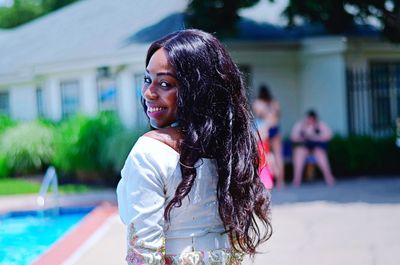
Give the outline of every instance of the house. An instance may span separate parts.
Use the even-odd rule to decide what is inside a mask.
[[[115,110],[125,125],[131,128],[146,124],[140,101],[140,89],[143,77],[145,53],[150,42],[169,32],[184,28],[183,12],[187,4],[186,0],[169,0],[167,5],[155,0],[138,1],[124,0],[83,0],[14,29],[0,32],[0,112],[20,120],[29,120],[41,117],[59,120],[79,112],[88,115],[93,115],[102,110]],[[400,113],[400,46],[382,41],[377,31],[368,26],[356,28],[344,36],[330,36],[320,27],[314,25],[287,29],[280,25],[257,22],[246,16],[238,24],[240,34],[236,39],[223,40],[235,61],[247,76],[249,87],[249,97],[253,98],[261,84],[268,84],[282,107],[282,128],[286,136],[295,121],[301,117],[307,109],[314,108],[335,132],[345,135],[350,133],[359,134],[386,135],[391,132],[395,119]]]

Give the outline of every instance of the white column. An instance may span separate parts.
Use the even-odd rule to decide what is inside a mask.
[[[135,96],[134,82],[132,73],[128,71],[120,72],[117,78],[117,100],[119,115],[122,122],[127,128],[133,128],[135,124],[136,117]]]
[[[88,72],[81,76],[80,83],[80,109],[83,114],[90,116],[94,116],[97,114],[98,110],[98,98],[96,84],[96,75],[95,71],[91,72]]]
[[[304,116],[305,111],[309,109],[315,109],[321,118],[331,127],[334,132],[344,135],[348,133],[347,124],[347,107],[346,84],[346,78],[345,73],[346,65],[344,56],[344,52],[347,48],[345,39],[341,37],[325,37],[327,38],[306,39],[303,43],[303,50],[301,56],[301,75],[300,82],[301,86],[300,93],[301,109],[302,113],[300,115]]]
[[[53,120],[59,120],[62,118],[61,95],[59,80],[55,78],[50,77],[46,83],[44,91],[44,106],[47,117]]]

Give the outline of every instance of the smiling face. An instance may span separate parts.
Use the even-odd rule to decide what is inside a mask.
[[[176,112],[177,106],[176,106],[178,87],[178,82],[175,76],[174,70],[167,59],[165,50],[161,48],[152,55],[145,71],[144,82],[142,90],[142,95],[145,101],[147,108],[147,114],[150,120],[151,126],[155,128],[162,128],[170,125],[176,121]]]

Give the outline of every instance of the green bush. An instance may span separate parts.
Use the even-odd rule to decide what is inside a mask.
[[[16,123],[11,119],[8,116],[0,114],[0,142],[1,140],[2,134],[9,128],[10,128],[16,125]],[[10,170],[7,164],[6,157],[4,153],[4,150],[0,149],[0,179],[3,178],[8,177],[10,172]]]
[[[119,174],[130,151],[137,140],[145,131],[144,129],[138,129],[133,131],[129,130],[123,130],[113,135],[107,140],[103,146],[103,149],[101,153],[101,160],[112,170],[112,174],[109,177],[108,182],[113,185],[119,180],[120,176]]]
[[[9,169],[8,164],[7,166],[6,156],[1,153],[0,154],[0,179],[1,179],[9,177],[10,170]]]
[[[0,115],[0,135],[7,129],[16,125],[16,123],[7,116],[5,115]]]
[[[400,174],[400,168],[399,164],[400,158],[400,148],[396,147],[394,137],[384,138],[374,138],[366,136],[351,136],[346,138],[338,136],[335,136],[329,144],[329,157],[334,174],[339,176],[360,175],[375,175],[382,174],[389,175]]]
[[[93,118],[78,115],[62,123],[58,130],[55,143],[55,150],[54,163],[58,169],[69,172],[74,172],[81,176],[81,180],[85,181],[86,177],[89,182],[91,178],[98,178],[105,174],[108,169],[108,165],[101,160],[101,155],[102,147],[110,136],[121,130],[122,126],[116,116],[112,113],[104,112]]]
[[[49,164],[52,159],[54,153],[53,144],[53,138],[54,134],[51,128],[43,126],[36,122],[29,122],[27,123],[22,123],[5,131],[1,137],[0,142],[0,146],[1,154],[4,158],[3,162],[0,162],[6,165],[7,169],[1,169],[1,171],[6,171],[10,170],[14,173],[19,174],[25,174],[38,172],[42,170],[45,166]]]

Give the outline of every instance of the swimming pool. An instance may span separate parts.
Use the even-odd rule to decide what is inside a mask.
[[[81,208],[61,208],[58,215],[53,215],[51,209],[43,213],[33,211],[17,212],[8,213],[0,216],[0,265],[9,265],[13,264],[20,265],[29,264],[61,237],[70,229],[76,225],[87,214],[94,208],[92,207],[85,207]]]

